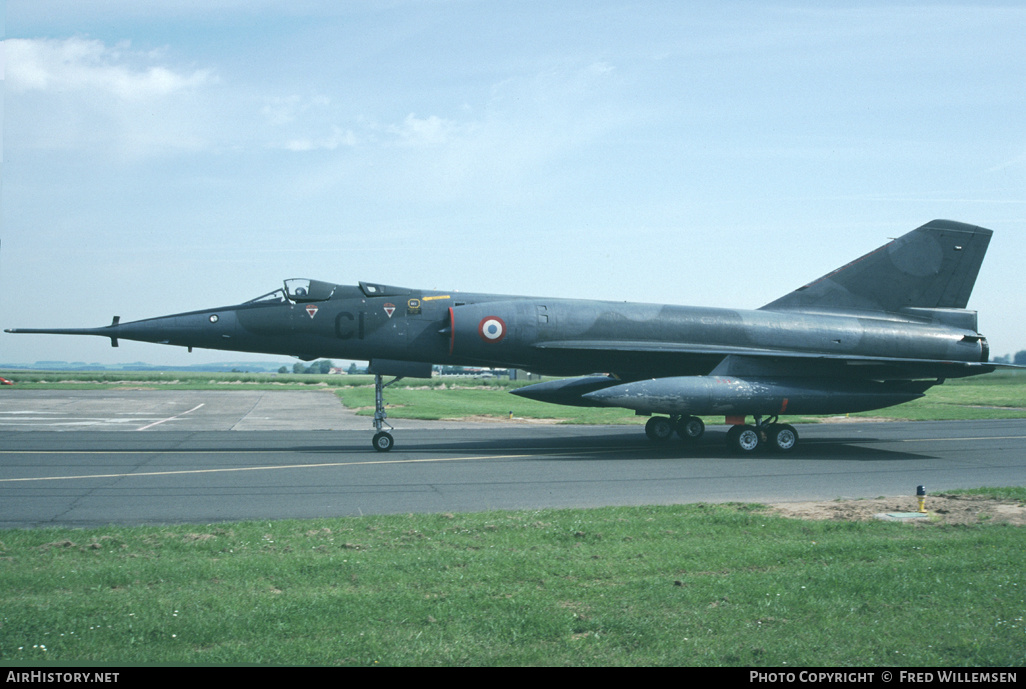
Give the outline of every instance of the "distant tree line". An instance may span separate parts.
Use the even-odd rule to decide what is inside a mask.
[[[332,360],[318,360],[308,366],[300,362],[296,362],[293,366],[291,372],[295,374],[318,374],[325,375],[329,373],[334,366]],[[289,373],[289,369],[285,366],[278,368],[278,373],[282,374]]]
[[[292,374],[317,374],[324,375],[329,374],[334,367],[334,363],[330,360],[318,360],[306,366],[301,362],[296,362],[291,369]],[[492,375],[508,376],[508,371],[502,370],[492,370],[486,372],[482,369],[469,369],[465,367],[446,366],[434,368],[443,375],[469,375],[486,373]],[[1026,366],[1026,349],[1016,353],[993,357],[993,363],[1008,363]],[[347,372],[348,374],[366,373],[366,368],[358,368],[355,363],[351,363]],[[291,371],[285,366],[281,366],[278,370],[278,374],[286,374]]]
[[[996,363],[1008,363],[1018,365],[1026,365],[1026,350],[1022,350],[1012,355],[1010,354],[1002,356],[994,357],[993,360]]]

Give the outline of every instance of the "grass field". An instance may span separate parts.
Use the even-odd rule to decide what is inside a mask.
[[[1026,660],[1026,595],[1022,528],[998,524],[965,527],[869,522],[801,521],[768,515],[751,505],[684,505],[680,506],[396,516],[163,527],[0,531],[0,663],[78,662],[332,665],[817,666],[1021,666]],[[1012,489],[1016,500],[1026,500],[1025,489]]]
[[[444,389],[438,384],[429,387],[410,381],[408,385],[387,388],[388,415],[393,418],[454,419],[475,416],[508,417],[510,411],[517,418],[550,419],[563,423],[600,424],[643,423],[648,419],[636,416],[631,410],[570,407],[541,403],[507,394],[506,388],[478,383],[476,388],[457,382]],[[884,418],[892,420],[943,420],[989,418],[1026,418],[1026,375],[1016,372],[994,374],[976,379],[953,380],[931,389],[925,398],[891,408],[849,415],[854,418]],[[338,388],[337,393],[346,406],[368,416],[373,415],[374,394],[373,385]],[[787,417],[790,423],[817,422],[829,417]],[[706,423],[723,423],[723,417],[708,417]]]
[[[509,389],[530,384],[494,378],[445,377],[426,380],[406,379],[386,389],[386,400],[390,418],[451,419],[478,417],[507,418],[512,411],[514,418],[545,419],[561,423],[588,424],[644,423],[645,419],[628,410],[572,407],[542,403],[507,394]],[[346,406],[368,416],[373,416],[374,395],[373,376],[335,376],[280,374],[174,373],[72,373],[0,371],[0,375],[17,381],[16,387],[0,387],[0,394],[17,389],[94,389],[136,387],[164,389],[222,389],[239,387],[274,390],[333,389]],[[1026,417],[1026,371],[1001,371],[977,377],[951,380],[928,391],[926,398],[894,407],[850,416],[896,420],[940,420]],[[823,417],[787,417],[790,423],[822,421]],[[710,417],[706,423],[722,423],[722,417]]]

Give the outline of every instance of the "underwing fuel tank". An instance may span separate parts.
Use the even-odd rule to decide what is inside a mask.
[[[582,394],[582,401],[608,406],[628,408],[647,413],[665,413],[673,415],[756,415],[768,416],[787,414],[836,414],[877,409],[899,404],[923,397],[925,391],[936,381],[898,381],[889,383],[859,380],[746,378],[727,376],[689,376],[652,379],[621,384]]]
[[[548,381],[510,390],[514,395],[542,402],[572,406],[586,406],[595,407],[606,406],[604,401],[585,399],[585,394],[620,384],[618,380],[609,376],[601,375],[589,376]]]

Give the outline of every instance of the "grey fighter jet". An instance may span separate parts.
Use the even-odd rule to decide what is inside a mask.
[[[778,419],[789,414],[835,414],[876,409],[915,400],[943,380],[992,372],[987,341],[977,330],[977,314],[965,309],[993,231],[953,221],[935,220],[756,310],[747,310],[431,291],[362,282],[352,287],[305,279],[286,279],[283,288],[241,304],[131,322],[86,329],[12,329],[10,333],[95,335],[109,338],[114,347],[123,339],[181,346],[295,356],[303,360],[338,358],[369,360],[376,379],[375,450],[387,451],[394,445],[383,402],[384,377],[430,377],[432,364],[515,368],[562,378],[514,390],[525,398],[566,405],[623,407],[651,417],[645,431],[656,442],[676,434],[693,442],[705,432],[701,415],[724,415],[730,427],[726,440],[733,450],[750,453],[761,445],[788,452],[798,444],[798,431]]]

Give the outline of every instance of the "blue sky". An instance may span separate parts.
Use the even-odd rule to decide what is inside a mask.
[[[819,3],[406,0],[329,2],[7,0],[6,13],[0,327],[94,326],[243,301],[275,289],[284,278],[305,277],[350,284],[359,280],[437,289],[755,308],[936,217],[991,227],[996,233],[971,302],[997,355],[1026,349],[1026,310],[1021,264],[1026,252],[1026,8],[1020,3]],[[47,360],[184,364],[246,357],[124,342],[115,350],[104,339],[0,335],[0,362]]]

